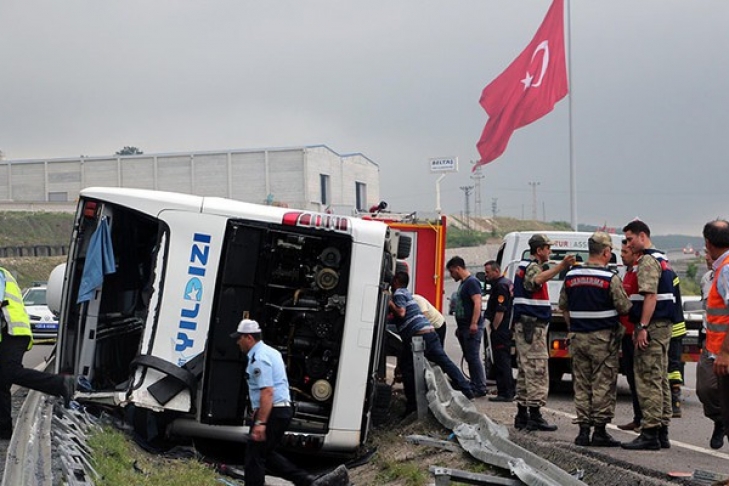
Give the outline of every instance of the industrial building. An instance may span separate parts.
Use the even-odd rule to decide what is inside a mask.
[[[379,167],[370,159],[359,153],[341,155],[324,145],[298,147],[132,155],[22,160],[0,160],[0,209],[29,209],[68,210],[74,206],[82,188],[97,186],[139,188],[186,193],[203,196],[215,196],[262,204],[272,204],[294,208],[342,213],[366,210],[379,202]]]

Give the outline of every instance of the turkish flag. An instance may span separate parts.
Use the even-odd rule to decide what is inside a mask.
[[[523,52],[493,81],[483,89],[480,103],[489,115],[489,119],[485,126],[477,146],[481,159],[473,168],[489,163],[501,155],[505,150],[514,130],[529,124],[550,112],[557,101],[565,97],[568,91],[564,41],[563,0],[554,0],[535,36]]]

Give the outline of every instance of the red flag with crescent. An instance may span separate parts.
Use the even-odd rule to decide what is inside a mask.
[[[483,90],[480,103],[489,116],[477,146],[481,159],[473,168],[489,163],[500,156],[505,150],[512,135],[515,130],[529,124],[551,112],[556,103],[567,95],[568,89],[564,40],[564,13],[563,0],[554,0],[542,23],[531,42],[507,68]]]

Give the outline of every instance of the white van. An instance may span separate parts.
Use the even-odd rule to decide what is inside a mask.
[[[551,267],[555,266],[568,254],[576,255],[577,262],[586,262],[589,256],[588,240],[592,233],[586,232],[529,231],[508,233],[504,238],[498,250],[496,260],[499,264],[505,276],[513,282],[520,261],[531,258],[528,241],[535,234],[545,234],[552,242],[550,258],[547,264]],[[548,282],[548,290],[551,303],[553,316],[548,331],[549,369],[550,381],[559,382],[562,378],[563,374],[571,372],[570,356],[567,344],[567,327],[561,311],[558,307],[559,296],[565,274],[560,274]],[[609,266],[623,277],[625,269],[619,255],[621,245],[622,235],[611,234],[613,245],[613,253]]]
[[[230,335],[244,314],[260,321],[264,341],[283,353],[296,412],[284,445],[312,451],[352,452],[365,440],[374,404],[389,401],[389,388],[384,388],[384,346],[389,282],[400,247],[397,233],[381,222],[205,197],[144,190],[112,188],[89,188],[82,191],[78,205],[67,265],[54,271],[49,282],[49,301],[61,310],[56,372],[75,375],[82,386],[75,395],[78,401],[130,407],[138,433],[149,436],[149,430],[178,435],[245,441],[248,414],[245,358]],[[77,303],[82,281],[93,277],[106,253],[88,252],[95,233],[108,226],[115,272],[104,275],[89,301]]]

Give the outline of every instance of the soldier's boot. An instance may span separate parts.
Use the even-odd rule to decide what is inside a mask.
[[[557,425],[549,424],[542,416],[540,411],[540,407],[529,407],[529,419],[526,426],[526,430],[531,431],[557,431]]]
[[[642,428],[640,435],[637,438],[630,442],[625,442],[621,443],[621,448],[632,450],[660,450],[661,446],[658,437],[658,433],[659,427],[655,427],[651,428]]]
[[[713,449],[718,449],[722,447],[724,442],[724,429],[723,424],[721,420],[716,420],[714,423],[714,428],[711,436],[710,443],[710,447]]]
[[[669,449],[671,446],[668,435],[668,425],[662,425],[659,429],[658,434],[658,438],[661,448],[665,449]]]
[[[584,425],[580,424],[580,430],[578,435],[574,441],[575,445],[582,446],[590,446],[590,437],[591,427],[588,425]]]
[[[673,418],[679,418],[682,416],[681,403],[681,384],[675,384],[671,386],[672,415]]]
[[[591,445],[595,447],[617,447],[621,445],[621,443],[613,438],[606,430],[606,424],[602,424],[600,425],[596,425],[592,438]]]
[[[522,430],[526,428],[529,420],[528,410],[526,406],[521,405],[517,405],[518,409],[517,415],[515,417],[514,423],[514,427],[518,430]]]

